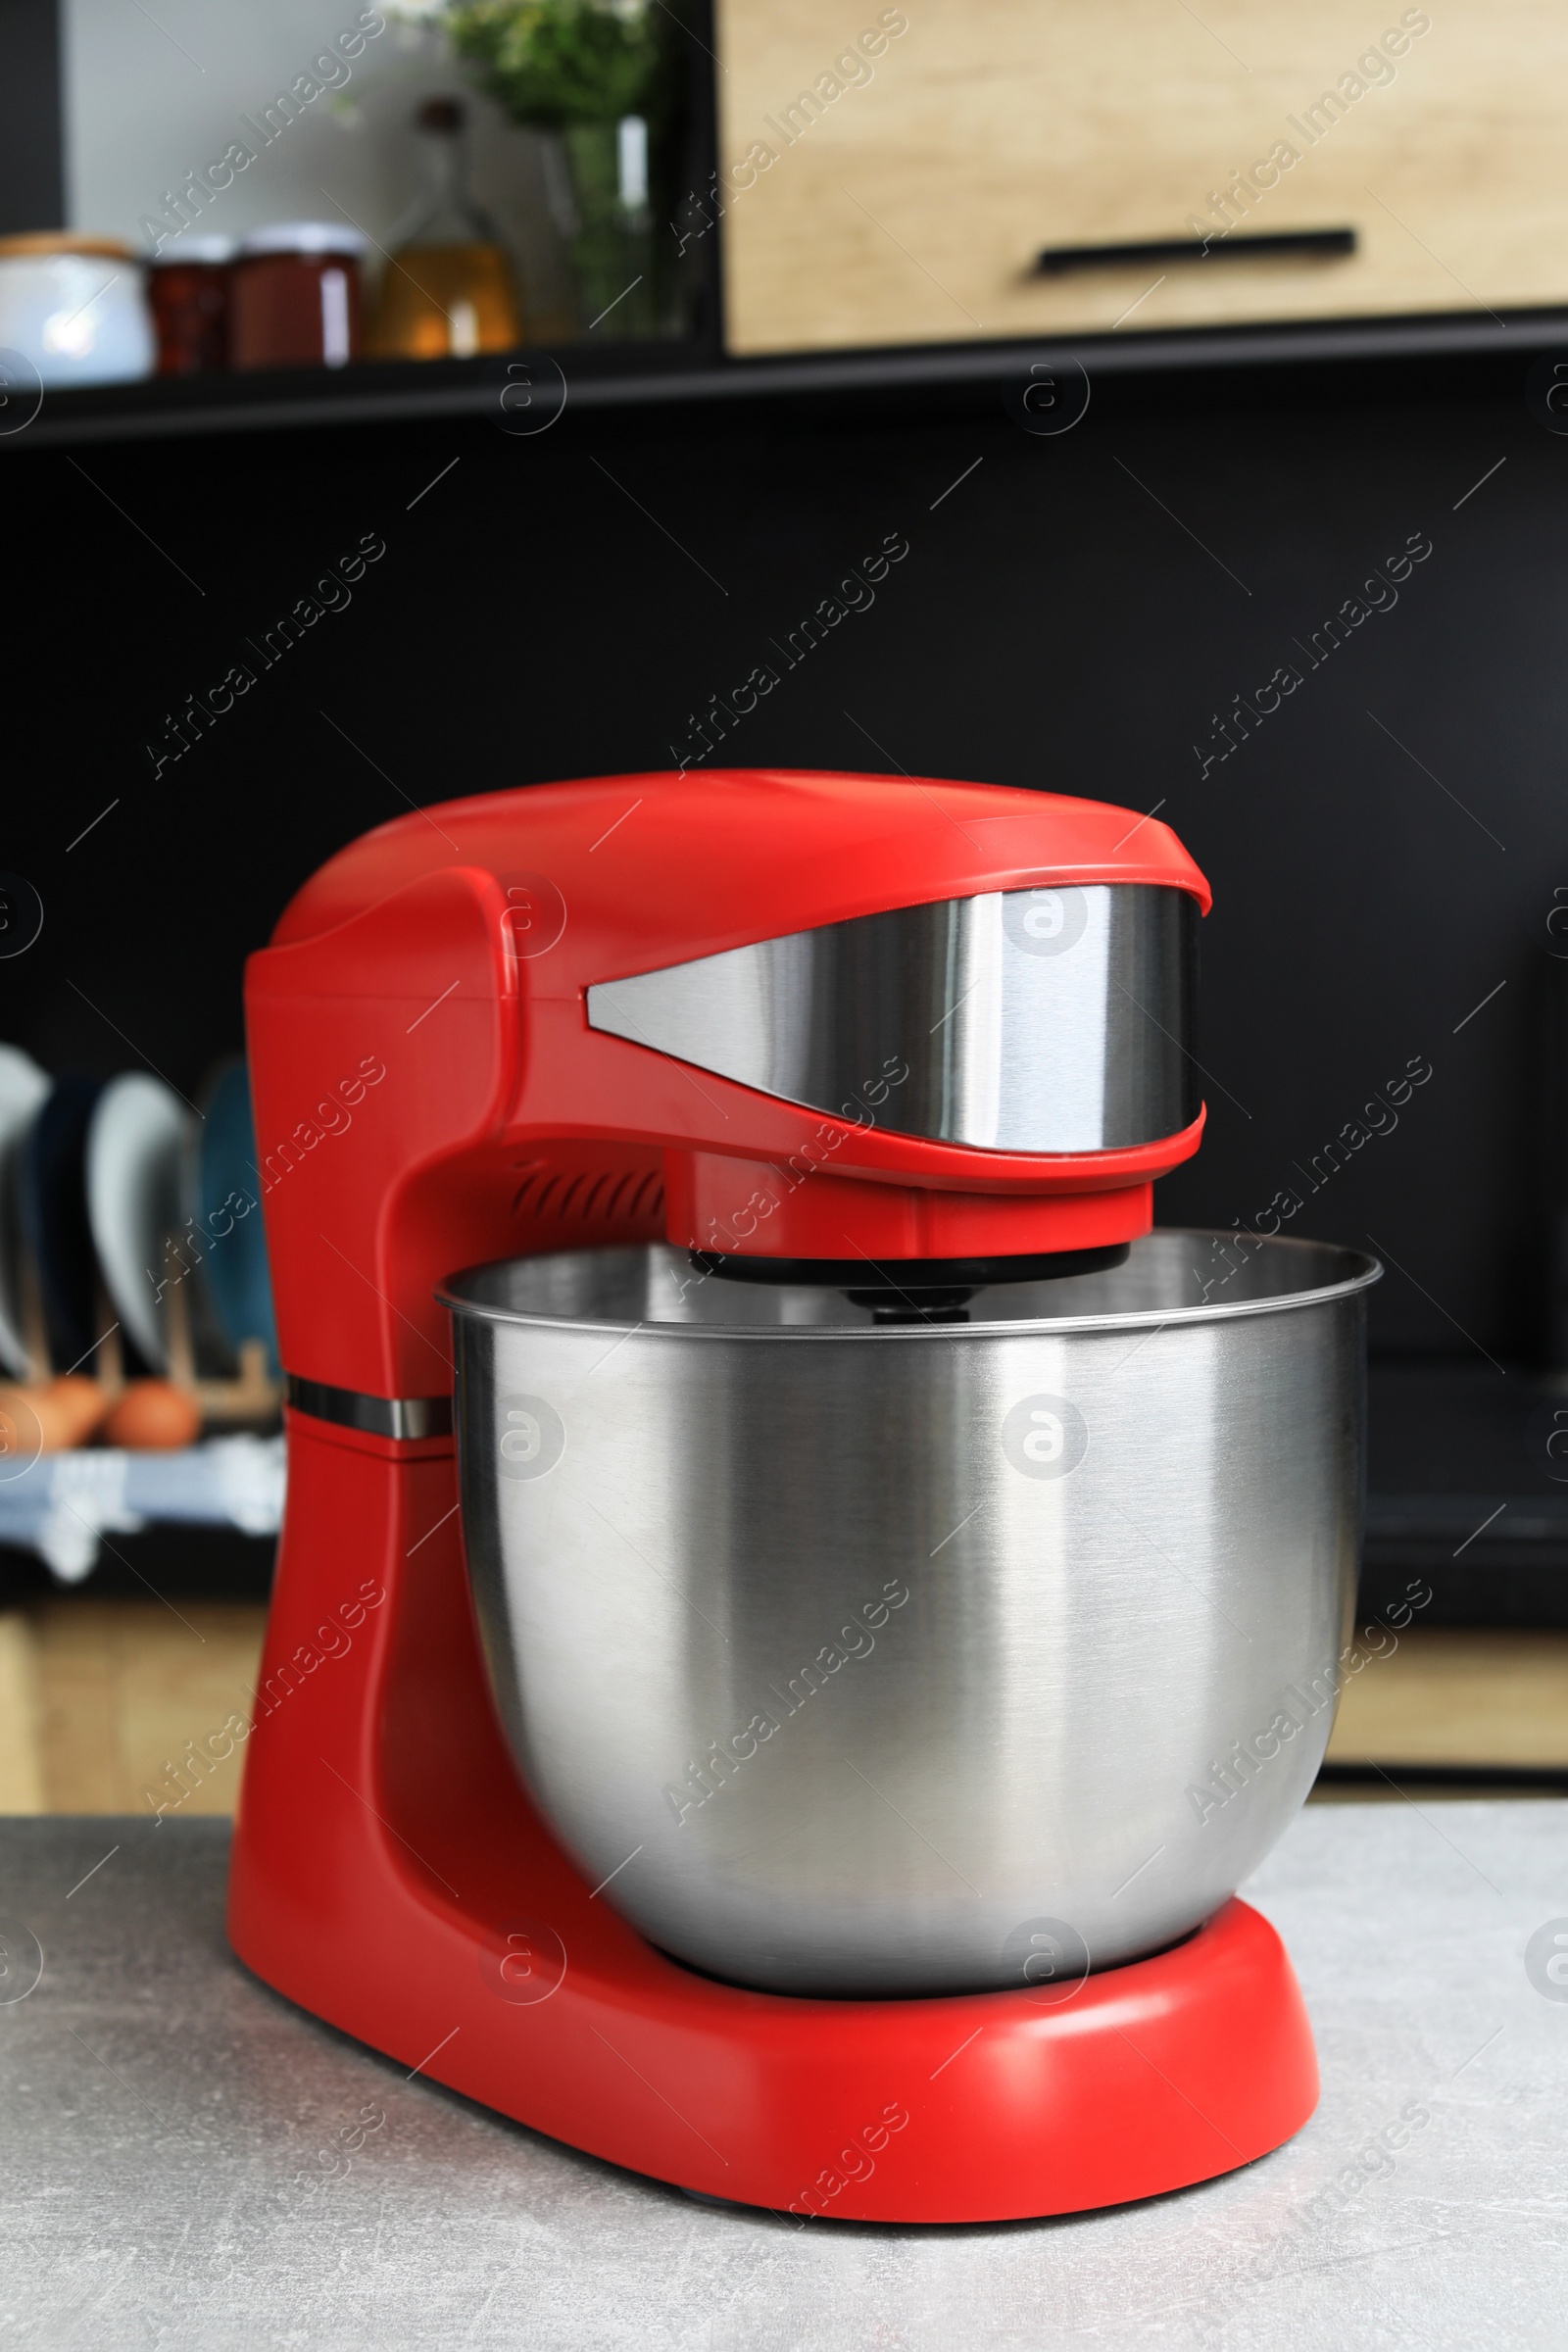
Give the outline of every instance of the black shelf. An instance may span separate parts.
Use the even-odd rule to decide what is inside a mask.
[[[1375,1795],[1403,1794],[1412,1787],[1432,1795],[1474,1798],[1489,1795],[1524,1795],[1560,1796],[1568,1793],[1568,1770],[1554,1765],[1523,1766],[1493,1766],[1474,1764],[1411,1764],[1396,1762],[1385,1769],[1370,1761],[1362,1763],[1335,1760],[1320,1765],[1314,1791],[1344,1788],[1365,1788]]]
[[[97,1565],[78,1584],[61,1584],[36,1552],[0,1543],[0,1607],[12,1609],[67,1600],[78,1592],[92,1601],[132,1601],[166,1609],[180,1601],[223,1601],[265,1605],[270,1597],[276,1547],[275,1538],[248,1535],[233,1527],[163,1522],[130,1533],[115,1533],[104,1541]]]
[[[1477,1358],[1469,1361],[1374,1359],[1369,1382],[1370,1464],[1360,1602],[1363,1615],[1376,1616],[1404,1593],[1410,1580],[1424,1580],[1434,1594],[1416,1623],[1568,1626],[1568,1483],[1546,1446],[1555,1427],[1568,1431],[1568,1381],[1517,1364],[1504,1368]]]
[[[507,357],[427,363],[362,363],[331,373],[317,369],[47,391],[32,423],[0,439],[0,457],[47,448],[184,436],[496,416],[508,366],[520,361],[565,378],[567,411],[615,412],[759,403],[1002,396],[1009,385],[1026,386],[1036,364],[1082,368],[1094,385],[1125,393],[1144,387],[1263,386],[1290,395],[1309,370],[1314,398],[1337,378],[1363,394],[1378,376],[1407,382],[1412,372],[1446,362],[1445,388],[1519,390],[1527,368],[1544,352],[1568,346],[1568,307],[1485,317],[1470,313],[1413,318],[870,349],[734,360],[701,343],[592,345],[577,342]]]

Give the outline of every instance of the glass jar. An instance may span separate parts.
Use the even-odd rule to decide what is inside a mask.
[[[154,262],[151,269],[150,299],[158,341],[158,374],[182,375],[221,371],[227,368],[230,268],[236,248],[233,238],[211,234],[181,239],[177,249]]]
[[[67,231],[31,231],[0,238],[0,345],[22,352],[45,387],[100,384],[143,378],[154,372],[155,339],[144,287],[145,265],[131,247],[116,239]]]
[[[232,271],[229,319],[229,364],[236,369],[343,366],[361,355],[361,263],[368,241],[355,230],[330,223],[292,222],[255,230],[244,238]]]
[[[650,336],[658,331],[658,270],[649,198],[649,142],[647,122],[629,115],[613,122],[574,122],[545,142],[544,164],[553,214],[568,247],[577,288],[580,333],[604,324],[608,340]]]

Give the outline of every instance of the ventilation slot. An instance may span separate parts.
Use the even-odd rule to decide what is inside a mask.
[[[611,1169],[591,1177],[585,1170],[569,1176],[542,1161],[527,1168],[512,1200],[512,1215],[536,1223],[601,1230],[632,1221],[652,1221],[662,1219],[664,1196],[662,1175],[656,1170],[616,1173]]]

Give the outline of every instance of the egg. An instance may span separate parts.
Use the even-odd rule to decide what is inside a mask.
[[[68,1446],[82,1444],[97,1428],[108,1408],[109,1398],[101,1383],[85,1375],[70,1374],[56,1377],[44,1386],[44,1409],[62,1432],[61,1444]]]
[[[200,1409],[189,1396],[165,1380],[145,1379],[130,1383],[115,1403],[103,1428],[108,1445],[134,1450],[172,1450],[193,1444],[201,1429]]]
[[[35,1459],[43,1447],[42,1422],[37,1407],[42,1390],[8,1386],[0,1390],[0,1465],[8,1475],[17,1475],[20,1467]]]
[[[0,1460],[33,1458],[40,1452],[54,1452],[80,1446],[92,1435],[106,1412],[108,1399],[100,1383],[83,1375],[64,1375],[47,1383],[21,1385],[0,1390]]]

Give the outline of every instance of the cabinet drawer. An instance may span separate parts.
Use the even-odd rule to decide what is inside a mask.
[[[720,160],[729,348],[739,354],[900,343],[1557,305],[1568,300],[1568,9],[1558,0],[1441,0],[1408,9],[1389,0],[1203,0],[1198,15],[1177,0],[718,0]],[[1054,275],[1038,272],[1042,250],[1190,242],[1192,256],[1071,261]],[[1244,250],[1248,238],[1349,229],[1354,250]]]

